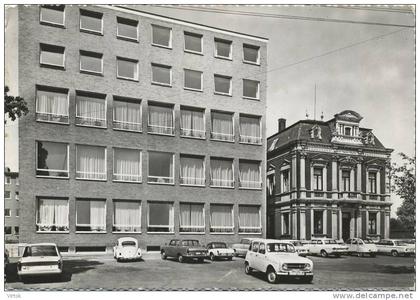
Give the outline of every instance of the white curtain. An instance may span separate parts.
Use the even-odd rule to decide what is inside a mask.
[[[229,141],[233,140],[233,119],[231,114],[229,114],[213,112],[212,115],[212,137],[216,139],[225,140],[229,140]]]
[[[85,146],[77,145],[77,166],[76,177],[84,179],[106,179],[105,151],[105,147]]]
[[[260,122],[259,118],[245,117],[240,117],[240,136],[241,142],[252,143],[258,144],[261,143],[261,137]]]
[[[149,123],[150,131],[155,133],[168,134],[173,134],[173,112],[172,108],[156,106],[150,106],[148,107],[149,111]]]
[[[201,158],[181,157],[181,167],[180,171],[181,183],[185,184],[200,185],[204,185],[205,183],[204,164],[204,160]]]
[[[186,136],[203,137],[205,136],[205,134],[204,113],[200,111],[185,110],[181,110],[181,127],[182,135]]]
[[[96,231],[105,230],[106,226],[106,221],[105,202],[103,201],[90,201],[90,222],[91,230]]]
[[[68,200],[44,199],[39,199],[39,212],[38,225],[40,230],[45,230],[47,231],[52,229],[52,226],[61,227],[56,229],[57,231],[68,230]]]
[[[232,231],[233,225],[232,210],[232,206],[228,205],[212,205],[210,210],[211,212],[210,214],[211,228],[213,232],[223,232]]]
[[[37,113],[49,114],[53,115],[68,116],[68,105],[67,94],[57,93],[56,92],[38,91],[37,94],[37,102],[36,109]]]
[[[87,119],[96,120],[102,121],[106,119],[105,99],[93,98],[81,96],[77,96],[76,116]]]
[[[246,163],[242,162],[240,163],[239,174],[241,186],[241,187],[256,188],[260,188],[261,186],[260,165],[256,163]]]
[[[140,231],[141,223],[141,219],[140,202],[129,202],[119,201],[114,203],[114,226],[123,231],[132,231],[130,232]]]
[[[260,220],[259,207],[255,206],[239,206],[239,229],[243,232],[252,232],[256,230],[260,231],[260,225],[261,227]]]
[[[182,231],[186,231],[195,232],[204,230],[204,223],[203,204],[180,204],[180,226]]]
[[[123,101],[114,101],[113,103],[114,117],[114,121],[121,123],[129,127],[123,129],[130,129],[132,130],[141,129],[141,103],[134,103]]]
[[[212,185],[217,186],[225,186],[229,187],[233,186],[233,174],[232,161],[230,160],[218,160],[215,159],[211,160],[211,177]]]
[[[132,149],[114,149],[114,179],[118,180],[127,181],[137,181],[137,182],[141,181],[141,166],[140,151]]]
[[[41,227],[50,227],[54,225],[54,200],[48,199],[40,199],[39,202],[39,218],[38,222]]]
[[[54,211],[55,221],[55,225],[61,227],[68,227],[68,212],[69,214],[68,207],[68,201],[66,200],[54,200],[55,202]]]

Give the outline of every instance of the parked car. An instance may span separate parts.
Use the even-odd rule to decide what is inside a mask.
[[[378,251],[377,247],[373,241],[369,239],[351,238],[346,241],[346,245],[348,246],[348,254],[355,254],[360,257],[366,254],[372,257],[375,257]]]
[[[128,260],[137,260],[141,258],[142,254],[141,250],[138,246],[138,242],[137,239],[130,237],[123,237],[118,239],[116,244],[113,248],[113,253],[114,257],[117,261]]]
[[[54,275],[61,276],[63,269],[63,261],[60,253],[55,243],[38,243],[36,244],[30,244],[25,247],[23,254],[17,264],[17,272],[20,279],[23,280],[28,277],[33,276],[50,275]]]
[[[309,248],[306,244],[299,240],[281,240],[284,242],[290,243],[295,247],[296,251],[297,254],[304,257],[308,255],[309,253]]]
[[[296,254],[294,246],[281,240],[263,239],[254,239],[251,244],[250,249],[247,253],[245,259],[245,274],[251,274],[253,270],[266,273],[266,278],[269,283],[277,283],[281,277],[291,277],[300,279],[306,283],[310,283],[313,279],[313,263],[310,259],[302,257]]]
[[[378,253],[389,254],[390,254],[395,257],[401,255],[407,256],[412,255],[414,255],[415,251],[415,246],[412,244],[408,244],[402,241],[393,239],[382,239],[376,244],[378,251]]]
[[[213,261],[217,259],[223,259],[232,260],[233,257],[235,252],[232,248],[228,248],[225,242],[212,242],[207,245],[207,253],[209,258]]]
[[[172,239],[169,244],[161,247],[161,258],[165,260],[167,257],[171,257],[176,258],[181,264],[186,260],[198,260],[198,262],[203,262],[205,257],[207,256],[207,250],[205,247],[201,246],[198,240],[184,240]]]
[[[243,238],[245,239],[241,239],[240,243],[233,244],[232,247],[235,253],[235,256],[240,256],[245,257],[251,243],[251,239]]]
[[[320,255],[323,257],[328,257],[329,255],[333,255],[337,257],[347,253],[348,251],[348,247],[344,245],[338,243],[335,239],[325,238],[313,238],[307,245],[309,250],[309,254],[314,255]]]

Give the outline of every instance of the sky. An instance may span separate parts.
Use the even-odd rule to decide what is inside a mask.
[[[373,7],[360,7],[290,6],[246,6],[242,5],[228,6],[224,5],[212,6],[174,6],[168,7],[144,5],[136,5],[137,9],[212,26],[268,38],[267,95],[267,137],[277,132],[277,118],[285,118],[288,126],[304,118],[307,112],[312,120],[314,116],[314,106],[315,84],[317,102],[315,118],[319,120],[322,112],[326,120],[333,118],[335,114],[348,109],[356,111],[362,116],[361,127],[373,129],[373,132],[386,147],[394,149],[393,161],[400,162],[397,153],[403,152],[410,156],[415,156],[415,50],[414,46],[415,34],[413,28],[394,25],[413,26],[415,19],[408,6],[398,6],[394,12],[390,8],[383,10]],[[5,136],[6,165],[14,171],[18,170],[17,126],[7,123],[5,129]],[[400,199],[393,197],[394,203],[392,210],[394,217],[396,209],[400,204]],[[320,21],[325,19],[346,20],[351,22],[334,22]],[[6,72],[6,80],[14,81],[15,75]],[[6,39],[6,54],[9,46]],[[316,21],[305,17],[318,18]]]

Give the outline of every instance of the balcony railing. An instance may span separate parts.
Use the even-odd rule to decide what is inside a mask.
[[[68,114],[58,114],[42,112],[36,112],[36,120],[39,121],[47,122],[62,123],[69,123],[69,118]]]
[[[65,178],[69,176],[69,172],[66,170],[61,170],[43,169],[38,169],[36,170],[36,174],[37,176],[56,177],[63,177]]]
[[[80,116],[76,116],[76,124],[79,125],[86,126],[99,127],[106,128],[106,119],[96,118],[84,117]]]
[[[141,132],[142,130],[142,124],[140,123],[131,122],[119,121],[114,120],[113,123],[113,129],[120,130],[132,131]]]
[[[206,135],[206,131],[204,130],[191,129],[181,128],[181,136],[186,137],[191,137],[205,139]]]
[[[174,177],[157,176],[153,176],[149,175],[148,178],[148,182],[151,183],[169,184],[173,184],[174,182]]]
[[[234,180],[232,179],[224,179],[212,178],[211,181],[211,186],[216,187],[234,187]]]
[[[59,224],[41,223],[37,223],[36,225],[37,231],[54,232],[64,232],[69,231],[69,225],[67,224]]]
[[[105,232],[106,230],[106,225],[104,224],[76,224],[76,231],[97,232]]]
[[[234,140],[234,134],[220,133],[215,132],[211,132],[211,139],[216,140],[222,141],[226,141],[233,142]]]
[[[262,143],[262,138],[260,137],[254,136],[240,135],[240,141],[241,143],[254,144],[261,145]]]
[[[234,226],[211,226],[210,228],[210,232],[215,233],[233,233],[234,231]]]
[[[239,183],[239,186],[242,188],[257,189],[261,189],[262,185],[262,182],[260,181],[245,181],[241,180]]]
[[[165,135],[174,135],[174,128],[173,126],[169,126],[153,125],[149,124],[148,127],[148,133],[160,134]]]
[[[136,182],[140,182],[142,181],[142,177],[141,175],[129,174],[113,174],[113,180],[116,181]]]
[[[106,180],[106,173],[88,172],[80,171],[76,171],[76,178],[78,179],[82,179],[99,180]]]
[[[205,184],[205,178],[189,177],[180,177],[180,184],[189,185],[204,186]]]
[[[356,192],[341,192],[338,194],[338,198],[343,198],[356,199],[358,195],[358,193]]]
[[[186,225],[180,225],[180,232],[189,233],[204,233],[205,231],[205,226]]]

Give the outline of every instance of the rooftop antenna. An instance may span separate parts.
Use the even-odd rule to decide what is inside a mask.
[[[323,121],[324,117],[323,110],[321,113],[321,121]]]
[[[316,120],[316,84],[315,82],[314,95],[314,120]]]
[[[306,110],[306,114],[305,115],[307,120],[309,117],[309,115],[307,109]]]

